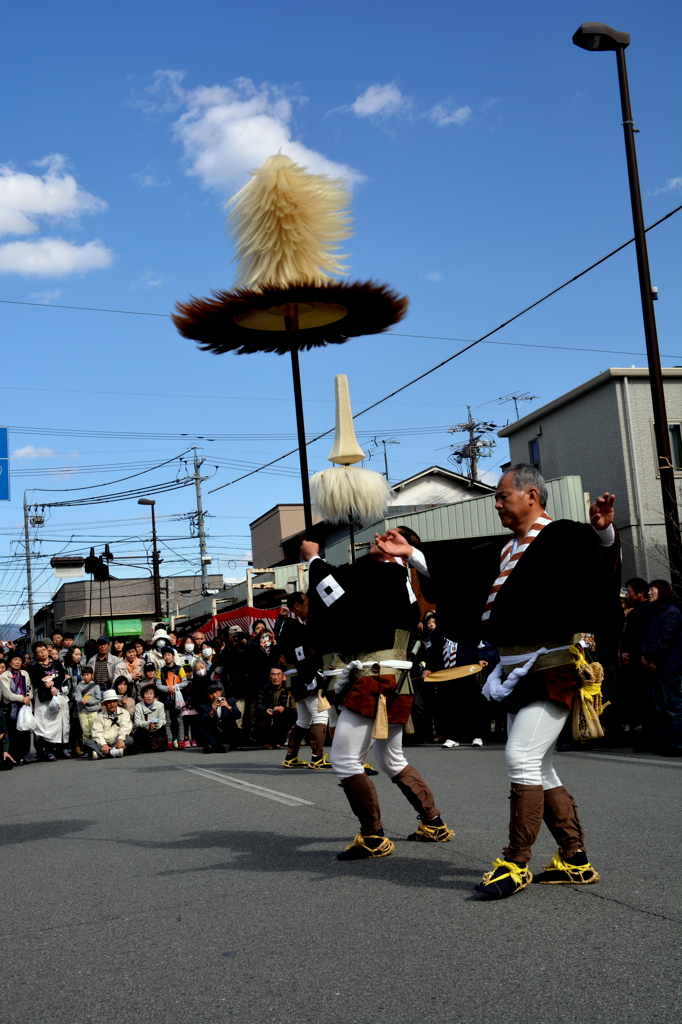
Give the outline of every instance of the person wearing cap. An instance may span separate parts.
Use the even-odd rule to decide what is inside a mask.
[[[239,745],[239,732],[237,726],[237,720],[242,715],[235,699],[231,697],[225,697],[220,683],[211,683],[207,688],[206,702],[200,706],[199,713],[204,753],[222,753],[230,750]]]
[[[92,736],[84,741],[84,747],[93,760],[108,756],[121,758],[126,751],[132,752],[133,740],[131,735],[132,723],[129,711],[119,706],[119,697],[114,689],[106,689],[101,697],[102,709],[95,717],[92,727]]]
[[[164,706],[157,698],[154,682],[149,683],[143,682],[141,687],[142,693],[142,699],[135,707],[133,718],[133,737],[136,753],[156,752],[167,749],[165,732],[166,718]]]
[[[88,660],[87,664],[93,668],[94,680],[102,690],[112,686],[115,678],[121,673],[117,670],[121,660],[110,652],[110,640],[104,636],[99,636],[96,641],[96,654]]]

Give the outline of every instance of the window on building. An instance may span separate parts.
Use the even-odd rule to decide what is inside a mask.
[[[529,458],[529,464],[540,471],[539,438],[534,438],[528,442]]]
[[[674,422],[669,424],[671,446],[672,462],[676,473],[682,473],[682,422]]]
[[[668,421],[670,439],[671,455],[675,476],[682,476],[682,420]],[[658,464],[654,424],[653,419],[651,422],[652,452],[656,469],[656,475],[660,476]]]

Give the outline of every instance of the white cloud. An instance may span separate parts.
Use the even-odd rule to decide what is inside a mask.
[[[247,78],[236,79],[228,86],[217,85],[187,90],[182,87],[183,71],[158,71],[148,92],[155,99],[139,103],[146,111],[185,110],[173,125],[174,137],[183,147],[187,163],[187,173],[198,177],[204,187],[227,193],[244,184],[250,171],[258,167],[267,157],[280,151],[313,172],[342,178],[352,184],[363,180],[361,175],[351,167],[331,161],[294,138],[294,105],[305,101],[303,97],[291,97],[278,87],[265,83],[257,85]]]
[[[152,288],[161,286],[164,282],[164,278],[150,271],[146,271],[140,278],[140,283],[143,287]]]
[[[467,105],[456,107],[452,100],[447,100],[433,106],[426,116],[435,123],[439,128],[451,124],[455,124],[461,126],[467,122],[471,117],[472,111],[471,107]]]
[[[65,158],[59,154],[53,154],[39,161],[35,161],[35,166],[47,168],[43,174],[31,174],[19,171],[7,164],[0,166],[0,235],[6,234],[23,235],[32,234],[38,230],[37,221],[41,218],[48,218],[52,221],[77,218],[80,214],[103,211],[108,207],[106,203],[83,189],[71,174],[64,173]]]
[[[61,289],[55,289],[51,291],[31,292],[28,297],[29,299],[42,304],[47,304],[61,297],[62,294]]]
[[[384,117],[402,114],[409,114],[414,106],[413,98],[402,93],[395,83],[375,84],[370,86],[348,107],[342,109],[349,109],[359,117]]]
[[[675,177],[666,179],[666,184],[648,195],[655,195],[668,193],[670,192],[682,190],[682,176]]]
[[[443,274],[436,270],[432,270],[427,272],[422,275],[424,278],[433,282],[439,282],[443,280]]]
[[[114,253],[99,240],[90,241],[82,245],[75,244],[58,237],[46,237],[33,241],[20,241],[10,242],[0,245],[0,273],[15,273],[25,276],[48,277],[62,277],[71,273],[81,273],[95,269],[107,269],[112,263]]]
[[[169,186],[171,182],[169,178],[162,179],[155,175],[150,165],[148,165],[143,172],[132,174],[141,188],[156,188]]]
[[[32,445],[28,445],[13,452],[11,456],[12,460],[28,460],[55,456],[56,452],[50,448],[37,448]]]

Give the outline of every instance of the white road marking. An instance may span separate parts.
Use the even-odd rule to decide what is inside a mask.
[[[608,754],[609,753],[602,754],[594,752],[584,751],[555,751],[555,753],[562,755],[586,757],[603,761],[617,761],[626,762],[630,764],[639,764],[669,767],[682,767],[682,763],[673,759],[657,760]]]
[[[180,770],[187,771],[249,793],[269,799],[290,806],[315,806],[313,802],[295,796],[270,789],[218,772],[198,767],[176,766]]]

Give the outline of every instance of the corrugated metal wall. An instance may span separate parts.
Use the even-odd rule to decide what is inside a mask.
[[[356,533],[356,546],[365,545],[357,551],[358,555],[364,554],[375,533],[400,525],[408,526],[417,532],[424,542],[467,539],[502,535],[508,532],[501,526],[495,507],[495,499],[493,494],[463,502],[458,502],[417,513],[390,518]],[[566,518],[581,522],[587,521],[587,512],[580,476],[567,476],[547,481],[549,495],[547,510],[552,519]],[[326,548],[325,557],[331,564],[339,565],[349,562],[349,541],[347,536]]]

